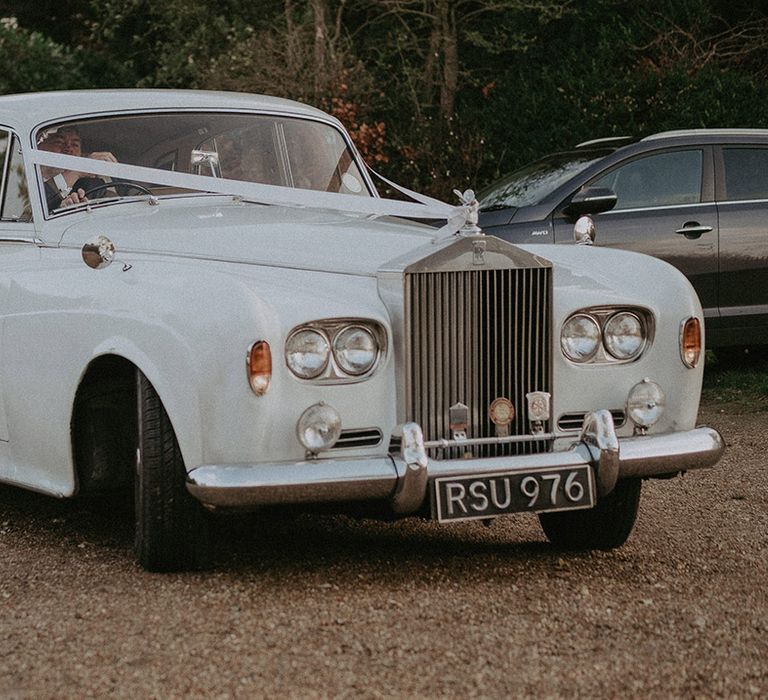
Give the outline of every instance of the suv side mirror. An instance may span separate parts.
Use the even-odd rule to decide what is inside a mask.
[[[612,209],[617,204],[617,197],[612,189],[603,187],[597,187],[593,188],[585,188],[577,192],[563,211],[567,216],[578,217],[586,215],[595,215]]]

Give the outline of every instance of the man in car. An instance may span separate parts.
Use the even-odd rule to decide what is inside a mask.
[[[42,168],[46,193],[46,197],[49,211],[87,201],[86,194],[89,190],[104,184],[104,180],[90,176],[89,174],[71,170],[59,170],[45,166]],[[82,142],[79,132],[75,126],[66,126],[44,133],[37,149],[67,155],[82,156]],[[110,162],[119,162],[111,152],[99,151],[90,153],[87,157]]]

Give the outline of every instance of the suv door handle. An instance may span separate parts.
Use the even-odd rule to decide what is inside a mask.
[[[676,234],[684,235],[688,239],[698,239],[703,234],[713,230],[713,226],[704,226],[694,221],[684,223],[682,228],[675,230]]]

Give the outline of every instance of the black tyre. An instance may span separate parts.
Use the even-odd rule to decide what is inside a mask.
[[[638,510],[641,492],[641,479],[624,479],[618,481],[613,491],[599,500],[593,509],[539,514],[540,523],[547,537],[555,547],[568,550],[614,549],[625,543],[634,525]]]
[[[136,414],[135,381],[127,376],[99,375],[96,379],[81,387],[76,396],[73,418],[73,434],[74,456],[77,469],[79,494],[89,494],[124,490],[128,492],[131,485],[136,453]]]
[[[193,570],[208,567],[210,560],[210,538],[208,518],[203,508],[188,492],[185,485],[186,472],[178,443],[168,416],[155,390],[143,374],[138,372],[138,444],[135,481],[136,553],[141,566],[151,571],[172,571]]]

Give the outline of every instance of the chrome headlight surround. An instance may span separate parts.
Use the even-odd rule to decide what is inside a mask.
[[[602,333],[600,324],[597,319],[587,313],[577,313],[570,316],[562,326],[560,341],[563,354],[573,362],[582,363],[588,362],[593,359],[601,344]]]
[[[301,379],[315,379],[324,373],[328,365],[331,353],[330,344],[326,335],[317,329],[306,327],[300,327],[291,332],[288,336],[285,343],[285,358],[287,366],[295,376]]]
[[[622,364],[636,361],[651,347],[655,334],[654,316],[651,311],[643,307],[631,306],[600,306],[579,309],[570,314],[562,324],[560,333],[561,349],[565,358],[576,364]],[[567,350],[565,345],[569,339],[568,330],[574,323],[584,318],[590,318],[599,328],[598,347],[590,354],[585,354],[581,357]],[[639,333],[641,337],[630,343],[621,343],[617,326],[623,321],[637,324]]]
[[[646,336],[643,322],[636,313],[628,311],[619,311],[607,319],[603,328],[603,345],[610,356],[620,361],[628,361],[634,359],[641,354],[646,342]]]
[[[346,374],[350,376],[361,376],[371,371],[377,361],[379,353],[379,347],[373,332],[368,328],[362,325],[349,325],[342,328],[335,333],[332,344],[333,357],[338,367]]]
[[[387,353],[387,332],[382,324],[372,319],[352,318],[332,318],[313,321],[298,326],[291,330],[287,337],[285,354],[286,364],[296,378],[303,381],[331,384],[360,382],[371,376],[382,362]],[[301,333],[318,334],[324,338],[328,348],[328,359],[322,370],[312,377],[304,376],[294,370],[289,361],[289,343]]]

